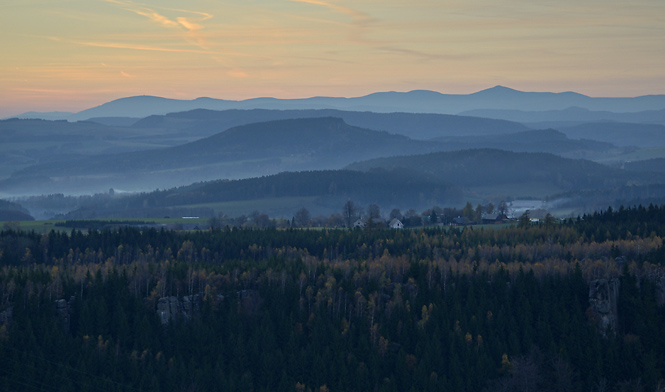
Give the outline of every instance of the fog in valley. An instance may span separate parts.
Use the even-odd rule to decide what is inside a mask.
[[[559,217],[574,216],[610,206],[662,203],[665,199],[665,96],[611,99],[593,98],[571,93],[525,93],[499,86],[469,95],[446,95],[432,92],[380,93],[358,98],[265,99],[241,101],[202,99],[182,101],[143,96],[120,99],[77,113],[27,113],[0,121],[0,197],[4,198],[6,220],[19,217],[42,219],[61,218],[150,218],[194,212],[209,217],[250,215],[254,210],[272,217],[290,219],[301,209],[323,216],[340,213],[345,202],[351,200],[360,206],[379,205],[384,219],[392,209],[424,211],[433,208],[462,208],[467,204],[486,207],[504,202],[517,214],[526,210],[519,202],[527,199],[533,210],[545,211]]]

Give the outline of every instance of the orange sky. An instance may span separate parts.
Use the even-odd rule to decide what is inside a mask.
[[[317,96],[359,96],[378,91],[428,89],[446,93],[470,93],[499,84],[525,91],[574,91],[593,96],[631,96],[665,93],[665,1],[567,0],[550,1],[482,0],[451,1],[441,0],[335,0],[238,0],[230,1],[208,0],[138,2],[122,0],[5,0],[0,7],[0,117],[28,111],[78,111],[121,97],[144,94],[186,99],[204,96],[227,99],[242,99],[263,96],[286,98]]]

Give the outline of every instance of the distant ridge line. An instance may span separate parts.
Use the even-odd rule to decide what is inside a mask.
[[[411,113],[454,114],[475,110],[507,110],[540,111],[562,110],[572,107],[577,107],[593,111],[626,112],[634,112],[665,109],[665,95],[649,95],[634,97],[592,97],[574,92],[526,92],[499,85],[469,94],[449,94],[428,90],[413,90],[406,92],[377,92],[357,97],[332,97],[318,96],[307,98],[285,99],[270,97],[260,97],[241,100],[231,100],[202,97],[186,100],[147,95],[124,97],[76,113],[58,112],[41,113],[37,112],[28,112],[12,117],[25,118],[40,118],[54,120],[80,121],[100,117],[129,117],[142,118],[152,115],[159,115],[196,109],[222,110],[235,109],[275,109],[279,110],[326,109],[334,109],[352,111],[368,111],[380,113],[400,112]]]

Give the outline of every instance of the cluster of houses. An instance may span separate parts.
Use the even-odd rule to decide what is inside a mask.
[[[448,225],[453,226],[463,226],[479,224],[500,224],[509,222],[511,220],[504,214],[494,213],[496,214],[486,214],[482,216],[481,222],[472,221],[467,217],[459,216],[453,219]],[[372,218],[370,224],[395,229],[404,229],[404,224],[398,219],[393,219],[389,221],[385,220],[382,218]],[[366,228],[370,223],[370,219],[364,218],[359,218],[352,224],[352,228]],[[436,224],[440,226],[446,225],[442,223]]]
[[[404,227],[403,223],[398,219],[393,219],[389,222],[381,218],[373,218],[369,219],[361,218],[352,223],[352,228],[365,228],[369,224],[371,219],[371,224],[379,225],[393,229],[403,229]]]

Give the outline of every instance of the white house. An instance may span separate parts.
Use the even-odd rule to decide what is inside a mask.
[[[403,229],[404,227],[403,223],[398,219],[394,218],[396,219],[391,220],[390,224],[389,222],[389,227],[393,229]]]
[[[366,227],[366,223],[364,220],[360,219],[359,219],[353,223],[352,226],[354,228],[364,228]]]

